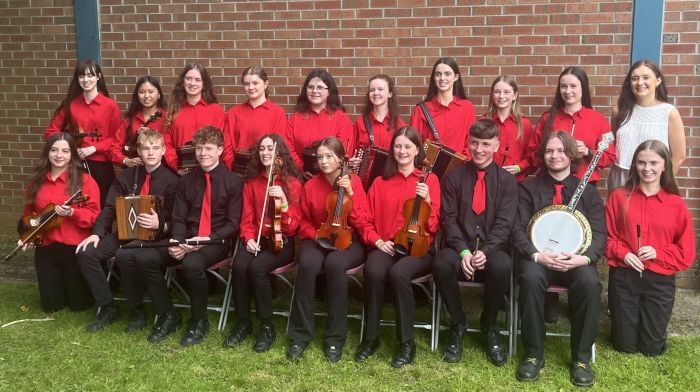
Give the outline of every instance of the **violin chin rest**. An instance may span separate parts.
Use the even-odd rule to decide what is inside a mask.
[[[394,249],[397,254],[399,254],[403,256],[407,256],[409,254],[408,249],[407,249],[402,245],[396,245],[395,243]]]
[[[317,241],[319,245],[325,249],[336,251],[337,249],[333,244],[330,239],[326,238],[317,238]]]

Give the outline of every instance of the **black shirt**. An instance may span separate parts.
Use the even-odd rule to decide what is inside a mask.
[[[138,195],[145,181],[146,171],[143,166],[137,166],[124,169],[118,177],[114,180],[109,189],[104,207],[98,216],[91,232],[101,237],[112,231],[112,224],[116,218],[115,199],[121,196],[125,196],[133,194]],[[162,164],[151,173],[150,188],[149,194],[154,195],[160,195],[164,197],[163,206],[156,211],[159,219],[159,231],[163,233],[165,223],[170,221],[170,211],[172,210],[179,177],[163,164]],[[134,178],[136,178],[136,189],[134,189]]]
[[[512,175],[492,162],[485,168],[486,174],[484,178],[486,185],[486,210],[477,216],[473,211],[472,206],[474,188],[477,178],[477,168],[472,162],[468,162],[452,170],[443,178],[441,185],[441,226],[445,237],[446,245],[458,252],[468,249],[473,251],[476,243],[477,226],[481,240],[480,248],[487,256],[497,250],[506,250],[509,244],[511,229],[515,220],[517,208],[517,182]]]
[[[558,182],[545,171],[533,178],[529,178],[520,184],[519,195],[518,217],[513,233],[514,246],[527,258],[532,254],[538,252],[531,240],[527,231],[528,223],[534,214],[543,208],[551,205],[554,194],[554,184]],[[575,209],[579,211],[588,219],[592,233],[591,246],[581,255],[588,256],[593,263],[600,259],[604,253],[607,239],[607,232],[603,202],[596,188],[588,183]],[[580,181],[577,177],[570,175],[561,182],[564,186],[562,193],[563,205],[568,204],[575,192]]]
[[[238,236],[241,215],[243,182],[240,177],[227,169],[221,162],[210,172],[211,190],[211,239],[232,239]],[[196,168],[181,178],[179,182],[172,214],[172,238],[182,243],[185,239],[194,237],[198,235],[202,204],[204,194],[206,186],[204,172],[200,167]]]

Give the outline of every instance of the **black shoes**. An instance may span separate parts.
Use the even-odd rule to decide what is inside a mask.
[[[125,331],[127,333],[131,333],[139,331],[144,329],[147,325],[146,314],[142,306],[138,306],[140,307],[135,307],[130,310],[128,322]]]
[[[115,304],[112,302],[108,304],[101,307],[98,312],[94,321],[89,324],[85,329],[89,332],[97,332],[103,329],[108,325],[116,321],[119,317],[119,310]]]
[[[268,322],[263,322],[257,335],[255,343],[252,349],[256,352],[261,353],[265,352],[269,350],[276,339],[276,332],[273,324]]]
[[[589,363],[585,362],[576,362],[572,364],[570,371],[570,377],[571,381],[575,386],[582,387],[589,387],[593,385],[595,381],[594,373]]]
[[[291,343],[288,347],[287,349],[286,356],[288,360],[295,361],[301,359],[304,355],[304,351],[306,347],[306,344],[298,343]]]
[[[449,332],[449,336],[446,342],[443,358],[443,361],[450,363],[455,363],[460,361],[462,356],[463,348],[462,342],[465,334],[467,330],[467,326],[462,324],[453,324]]]
[[[245,340],[251,332],[252,328],[250,320],[246,319],[238,323],[232,328],[231,333],[226,339],[223,343],[223,347],[227,347],[228,348],[237,346]]]
[[[500,331],[497,327],[490,327],[485,331],[486,345],[486,349],[488,358],[490,362],[497,366],[503,366],[507,362],[508,358],[505,348],[502,341],[502,337]]]
[[[327,360],[331,363],[335,363],[339,361],[342,356],[343,346],[327,345],[325,349],[325,353]]]
[[[375,353],[379,346],[379,342],[378,338],[373,340],[363,340],[360,345],[356,353],[354,358],[356,362],[363,362]]]
[[[185,347],[200,343],[206,336],[208,332],[209,328],[209,323],[207,319],[191,319],[188,323],[187,329],[180,342],[181,345]]]
[[[520,364],[517,370],[516,375],[516,379],[519,381],[534,381],[539,379],[541,371],[544,366],[544,359],[529,358],[525,358]]]
[[[163,314],[159,315],[158,319],[151,334],[148,336],[147,340],[152,343],[157,343],[165,339],[169,335],[177,330],[181,323],[181,321],[178,311],[172,310]]]
[[[410,364],[414,361],[416,350],[416,346],[414,341],[410,340],[401,344],[397,352],[392,359],[391,366],[395,368],[402,368],[406,365]]]

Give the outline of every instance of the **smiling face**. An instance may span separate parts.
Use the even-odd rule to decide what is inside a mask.
[[[493,160],[493,155],[498,149],[500,144],[499,143],[498,137],[487,139],[478,138],[471,135],[468,138],[469,151],[472,157],[472,161],[479,169],[483,169],[489,165]]]
[[[139,145],[138,149],[138,153],[144,163],[147,171],[150,172],[156,168],[161,164],[161,160],[165,153],[165,148],[163,145],[163,138],[157,138],[159,139],[148,140],[142,144]]]
[[[331,174],[335,172],[340,169],[341,162],[340,159],[332,150],[325,146],[321,145],[317,150],[317,159],[321,172],[325,174]]]
[[[267,137],[260,141],[260,143],[258,152],[260,160],[262,164],[265,168],[269,168],[273,161],[272,160],[274,149],[274,142],[271,138]]]
[[[636,157],[635,164],[635,168],[638,174],[641,183],[654,186],[659,186],[661,181],[661,176],[665,169],[665,160],[657,153],[650,149],[646,149],[639,152]]]
[[[243,85],[245,92],[248,97],[249,101],[255,101],[261,99],[265,97],[265,92],[269,85],[269,81],[264,81],[257,75],[245,75],[243,78]]]
[[[157,103],[160,96],[158,90],[154,85],[149,82],[144,82],[139,86],[138,91],[138,96],[140,104],[145,108],[150,108],[154,107]]]
[[[571,74],[562,75],[559,81],[559,92],[564,103],[567,107],[572,106],[574,107],[582,105],[582,87],[581,82],[575,75]]]
[[[193,68],[186,73],[184,79],[184,85],[186,93],[189,99],[196,100],[200,100],[203,89],[204,83],[200,71],[195,68]]]
[[[571,158],[567,155],[565,147],[561,140],[555,137],[551,137],[547,142],[544,154],[544,161],[548,171],[552,175],[570,172]]]
[[[206,143],[202,144],[196,144],[195,149],[196,158],[201,168],[206,172],[208,172],[215,168],[218,164],[223,151],[223,147],[212,143]]]
[[[71,159],[71,152],[69,144],[66,140],[56,140],[51,147],[49,151],[48,158],[51,165],[52,169],[57,170],[65,170],[67,167]]]
[[[437,89],[439,93],[452,92],[454,84],[458,80],[460,75],[455,73],[449,65],[445,64],[438,64],[435,68],[433,75],[434,81],[436,85]]]
[[[510,110],[513,103],[518,97],[518,93],[516,93],[511,85],[503,81],[500,81],[493,86],[491,96],[492,101],[495,107],[498,109]]]
[[[97,83],[100,78],[100,76],[96,73],[94,69],[86,68],[85,70],[85,74],[81,75],[78,75],[78,81],[80,86],[83,90],[84,93],[88,93],[97,90]]]
[[[398,164],[398,168],[407,168],[415,166],[415,157],[419,154],[418,148],[409,138],[403,135],[398,135],[394,140],[393,148],[393,152],[394,158]]]
[[[380,78],[376,78],[369,82],[368,97],[370,102],[376,107],[385,106],[388,104],[388,100],[394,95],[389,91],[389,86],[386,80]]]
[[[312,108],[316,111],[320,111],[326,107],[327,101],[329,94],[329,90],[328,86],[324,83],[322,79],[316,77],[311,79],[306,87],[307,98],[310,103]]]
[[[630,86],[633,94],[637,101],[654,100],[656,96],[656,89],[662,82],[661,78],[656,75],[652,69],[644,65],[641,65],[633,70],[630,75]]]

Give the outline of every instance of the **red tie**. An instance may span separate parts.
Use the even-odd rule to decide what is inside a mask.
[[[564,186],[564,184],[559,184],[555,183],[554,186],[555,189],[554,194],[552,201],[553,206],[554,205],[559,205],[563,204],[563,197],[562,190]]]
[[[473,211],[477,215],[481,214],[485,210],[486,204],[486,187],[484,178],[486,173],[484,170],[477,170],[477,180],[474,187],[474,192],[472,206]]]
[[[146,174],[144,183],[143,184],[140,193],[140,195],[149,195],[150,189],[151,174]]]
[[[204,174],[205,176],[206,186],[203,198],[202,203],[198,236],[209,236],[211,233],[211,187],[210,174],[205,172]]]

